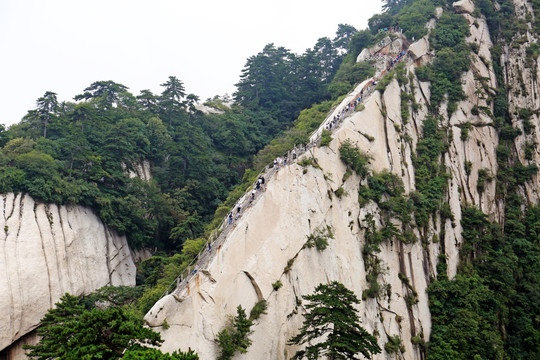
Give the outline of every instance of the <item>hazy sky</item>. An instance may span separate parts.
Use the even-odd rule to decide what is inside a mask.
[[[35,100],[47,91],[57,92],[59,100],[70,100],[95,81],[110,80],[127,85],[135,96],[142,89],[149,89],[156,93],[163,91],[160,86],[171,74],[182,80],[188,93],[196,93],[202,100],[215,95],[231,94],[247,58],[261,51],[265,45],[272,42],[298,53],[314,45],[317,39],[324,36],[333,37],[339,23],[351,24],[358,29],[367,28],[367,20],[381,9],[381,0],[269,0],[265,1],[243,0],[145,0],[0,0],[0,124],[8,125],[19,122],[29,109],[35,108]]]

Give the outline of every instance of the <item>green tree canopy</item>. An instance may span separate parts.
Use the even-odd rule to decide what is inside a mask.
[[[37,345],[24,345],[25,349],[30,350],[27,355],[31,358],[42,360],[54,358],[67,359],[118,359],[122,357],[124,351],[134,346],[157,345],[161,343],[160,335],[148,328],[144,327],[142,321],[121,307],[113,307],[102,310],[95,308],[87,311],[80,303],[80,299],[66,293],[57,304],[55,308],[49,310],[41,321],[40,326],[37,330],[40,340]]]
[[[361,359],[356,355],[360,353],[368,359],[373,354],[381,352],[375,337],[370,334],[360,326],[360,321],[354,305],[361,302],[353,292],[337,281],[326,284],[321,284],[316,287],[313,295],[301,296],[310,302],[305,306],[307,311],[304,321],[299,334],[289,340],[289,344],[301,345],[307,343],[317,342],[299,351],[294,355],[293,359],[319,359],[326,356],[330,359]]]
[[[252,343],[248,336],[250,333],[250,328],[253,323],[246,315],[245,308],[244,310],[240,304],[237,308],[237,315],[232,320],[231,324],[217,334],[216,342],[220,347],[220,354],[218,358],[220,360],[230,360],[238,350],[241,353],[246,353],[248,348]]]
[[[73,99],[77,101],[84,100],[96,99],[100,105],[106,108],[110,108],[118,102],[120,94],[126,92],[128,89],[128,87],[110,80],[106,81],[98,81],[93,83],[85,89],[83,94],[76,95]]]
[[[59,108],[57,97],[57,94],[53,92],[47,91],[42,97],[38,98],[37,103],[37,109],[41,120],[43,124],[43,137],[47,137],[47,128],[48,124]]]
[[[199,357],[194,351],[190,350],[188,352],[176,351],[171,354],[163,353],[160,350],[151,348],[134,348],[126,351],[123,356],[121,360],[199,360]]]

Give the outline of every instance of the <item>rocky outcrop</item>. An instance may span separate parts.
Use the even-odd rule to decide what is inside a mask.
[[[41,318],[66,292],[77,295],[91,292],[106,285],[135,285],[135,265],[125,237],[118,235],[106,227],[91,210],[80,206],[63,206],[38,203],[26,195],[0,195],[0,351],[37,327]]]
[[[225,111],[220,109],[215,108],[204,104],[196,104],[195,107],[195,109],[204,113],[205,114],[221,114],[225,113]]]
[[[289,359],[298,349],[285,344],[296,333],[302,322],[303,307],[297,303],[302,295],[311,293],[316,285],[337,279],[360,296],[367,287],[364,257],[362,253],[365,214],[377,211],[374,202],[362,209],[358,204],[358,188],[362,180],[356,174],[341,182],[347,167],[338,159],[339,145],[348,138],[373,157],[373,171],[388,169],[400,176],[404,174],[410,190],[415,186],[410,162],[401,161],[401,139],[395,128],[401,126],[399,102],[392,106],[385,101],[399,97],[400,88],[395,80],[382,97],[377,91],[368,101],[364,110],[353,114],[334,134],[334,138],[329,147],[315,149],[303,156],[315,157],[322,169],[309,167],[306,174],[301,166],[293,164],[279,171],[271,180],[266,191],[256,205],[241,218],[207,269],[214,281],[201,272],[192,280],[188,288],[160,300],[146,316],[147,323],[159,330],[165,340],[164,350],[169,351],[181,347],[194,347],[202,358],[216,358],[216,348],[213,339],[239,304],[249,310],[259,299],[253,281],[269,304],[268,315],[263,315],[254,327],[253,344],[247,355],[238,355],[239,359],[250,359],[254,353],[260,358]],[[363,326],[371,332],[379,332],[379,343],[383,348],[388,336],[398,335],[406,345],[406,358],[417,358],[418,350],[412,347],[409,339],[421,332],[428,337],[430,332],[430,317],[425,289],[434,268],[439,246],[431,246],[425,251],[420,242],[405,246],[398,242],[388,242],[383,246],[379,255],[385,270],[380,280],[390,291],[382,299],[368,299],[362,302],[359,310],[362,315]],[[326,227],[330,225],[336,237],[325,251],[304,248],[307,237]],[[410,278],[419,296],[418,303],[410,310],[405,300],[408,290],[398,277],[400,271]],[[284,285],[276,292],[271,285],[279,279]],[[340,198],[332,194],[341,186],[346,193]],[[294,263],[289,272],[285,273],[284,269],[292,258]],[[384,116],[381,110],[385,103],[388,116]],[[170,326],[167,330],[160,326],[166,321]],[[411,155],[409,146],[405,144],[406,154]]]
[[[412,82],[400,85],[393,79],[383,93],[374,92],[360,109],[347,118],[332,135],[333,139],[328,147],[316,148],[301,156],[315,158],[320,168],[290,164],[270,179],[267,190],[253,207],[235,224],[228,237],[206,269],[197,273],[186,286],[161,299],[145,317],[146,323],[160,331],[165,341],[163,348],[167,351],[190,347],[195,349],[202,358],[216,358],[217,349],[214,339],[239,304],[249,310],[262,296],[268,303],[267,314],[257,320],[250,337],[253,342],[246,355],[237,355],[235,359],[267,358],[272,359],[288,359],[299,349],[286,343],[296,333],[303,322],[301,296],[312,292],[318,284],[336,280],[341,282],[360,297],[369,286],[366,279],[369,266],[362,251],[365,241],[366,215],[371,214],[377,228],[383,223],[378,205],[372,201],[365,206],[358,203],[358,189],[367,182],[356,175],[345,177],[346,168],[339,158],[339,146],[348,139],[372,158],[370,171],[377,172],[388,170],[402,179],[407,195],[416,189],[413,157],[428,111],[430,93],[429,84],[412,77]],[[475,53],[471,55],[471,69],[462,76],[462,83],[467,99],[459,103],[456,111],[449,116],[443,103],[439,125],[448,136],[448,150],[441,160],[449,174],[448,189],[444,199],[449,205],[453,219],[442,219],[435,215],[424,229],[412,229],[417,242],[405,243],[390,239],[384,242],[376,255],[381,267],[377,282],[382,290],[376,298],[366,296],[358,308],[364,328],[377,335],[379,344],[383,349],[390,336],[398,336],[405,350],[398,358],[419,360],[425,358],[420,348],[412,344],[411,337],[422,336],[428,341],[431,330],[431,320],[426,289],[435,274],[440,254],[446,257],[448,277],[456,276],[462,239],[461,206],[466,203],[476,206],[494,219],[501,218],[501,205],[496,196],[495,181],[486,181],[479,192],[479,171],[484,170],[496,175],[498,136],[489,112],[494,108],[489,99],[498,86],[493,69],[490,49],[491,45],[485,20],[471,17],[474,8],[463,12],[472,32],[467,41],[474,44]],[[325,251],[304,247],[308,235],[316,234],[327,226],[331,228],[335,236]],[[419,59],[427,56],[429,45],[421,39],[414,47],[406,67],[412,75]],[[409,113],[405,118],[401,102],[402,92],[413,94],[415,107],[405,106]],[[330,118],[351,100],[360,89],[356,88],[334,111]],[[523,106],[536,106],[537,97],[530,96],[522,100]],[[392,356],[384,351],[373,359],[386,359]],[[284,284],[277,292],[272,285],[278,280]],[[537,202],[539,196],[532,196],[532,187],[528,199]],[[334,194],[339,187],[345,192],[339,197]],[[537,86],[531,77],[526,86]],[[166,322],[170,327],[161,327]],[[417,297],[411,301],[411,294]]]
[[[540,40],[537,34],[528,31],[523,34],[516,34],[514,44],[503,46],[499,61],[503,67],[504,79],[508,87],[508,95],[509,113],[514,127],[522,131],[514,140],[514,150],[517,154],[520,162],[524,165],[540,164],[540,117],[540,84],[538,80],[540,76],[540,58],[527,50],[534,44],[538,44]],[[540,177],[537,173],[533,177],[531,182],[526,183],[522,196],[530,203],[535,203],[540,196]],[[526,22],[528,18],[533,12],[532,5],[524,0],[514,0],[516,15],[521,21]]]
[[[404,45],[404,39],[401,34],[397,33],[390,33],[391,35],[385,37],[372,47],[363,49],[361,53],[358,55],[356,61],[356,62],[373,60],[373,57],[375,54],[380,55],[396,55],[400,53],[403,49]]]
[[[470,0],[461,0],[452,4],[452,5],[454,9],[457,13],[463,13],[472,14],[475,8],[473,2]]]
[[[427,58],[429,54],[429,42],[427,36],[423,37],[419,40],[413,43],[409,46],[408,52],[412,59],[415,61],[421,60],[423,58]]]
[[[124,163],[122,165],[124,169],[127,173],[130,178],[135,178],[137,177],[144,181],[149,181],[152,179],[151,168],[150,164],[148,160],[141,161],[132,163],[129,167]]]

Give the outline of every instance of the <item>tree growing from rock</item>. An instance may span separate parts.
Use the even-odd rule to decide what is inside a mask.
[[[232,320],[232,324],[219,332],[215,341],[220,347],[220,354],[218,358],[220,360],[227,360],[232,359],[237,350],[241,353],[246,353],[248,348],[252,343],[248,336],[250,333],[250,328],[253,323],[250,319],[247,318],[245,310],[239,305],[237,308],[237,315]]]
[[[140,349],[145,345],[159,345],[162,341],[159,334],[150,329],[143,326],[143,321],[138,318],[122,307],[111,307],[103,310],[96,308],[87,311],[78,297],[65,294],[55,308],[49,310],[41,321],[37,333],[40,337],[40,342],[36,345],[25,345],[24,349],[31,350],[26,354],[30,358],[41,360],[52,359],[118,359],[122,357],[125,350],[133,348]]]
[[[316,288],[314,294],[303,296],[303,299],[310,302],[306,305],[307,312],[299,334],[289,339],[289,345],[298,345],[309,344],[306,348],[297,352],[292,359],[319,359],[324,357],[335,360],[340,359],[361,359],[358,355],[359,353],[368,358],[373,354],[381,352],[375,337],[370,334],[360,326],[360,321],[357,312],[353,305],[361,302],[353,292],[337,281],[327,284],[319,284]]]

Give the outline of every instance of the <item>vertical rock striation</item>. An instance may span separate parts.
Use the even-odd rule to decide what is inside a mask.
[[[119,236],[105,226],[91,210],[80,206],[63,206],[38,203],[26,195],[7,194],[0,197],[0,351],[38,326],[40,319],[59,299],[64,293],[79,294],[87,293],[107,285],[134,285],[136,268],[125,236]]]

